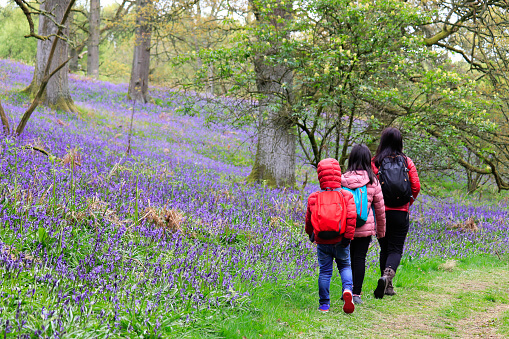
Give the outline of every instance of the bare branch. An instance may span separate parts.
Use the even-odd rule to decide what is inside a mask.
[[[10,128],[7,116],[6,115],[0,100],[0,115],[1,119],[5,134],[9,134],[10,132]]]

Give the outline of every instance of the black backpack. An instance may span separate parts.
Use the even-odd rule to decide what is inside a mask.
[[[412,194],[411,185],[408,172],[409,172],[405,156],[400,155],[394,156],[390,156],[385,158],[381,161],[378,173],[384,199],[385,205],[389,207],[397,207],[402,206],[410,202],[413,197]]]

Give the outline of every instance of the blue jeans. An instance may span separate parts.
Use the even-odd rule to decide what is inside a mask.
[[[344,248],[338,243],[336,244],[317,244],[317,256],[320,269],[318,281],[320,304],[330,304],[329,292],[331,277],[332,279],[333,265],[333,259],[335,259],[342,281],[342,290],[349,289],[351,292],[353,283],[350,256],[350,246]]]

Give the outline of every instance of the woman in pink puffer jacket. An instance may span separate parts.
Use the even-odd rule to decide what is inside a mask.
[[[371,154],[366,145],[355,145],[352,149],[349,158],[347,171],[341,176],[342,187],[353,189],[366,186],[368,199],[368,218],[365,224],[356,228],[354,238],[351,242],[350,248],[351,264],[353,276],[353,299],[354,303],[358,304],[362,303],[360,295],[365,274],[365,264],[367,252],[373,235],[382,239],[385,235],[386,224],[384,200],[380,184],[373,171],[371,165]]]

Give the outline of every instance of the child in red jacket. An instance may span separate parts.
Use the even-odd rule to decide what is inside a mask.
[[[350,259],[350,242],[353,238],[355,230],[357,214],[353,194],[342,189],[340,192],[344,200],[346,207],[346,224],[345,233],[331,239],[323,239],[318,236],[316,229],[313,225],[312,221],[312,217],[317,208],[317,197],[320,192],[314,192],[309,196],[306,216],[305,229],[307,234],[311,236],[314,235],[314,240],[317,245],[317,256],[320,269],[318,282],[319,292],[319,310],[323,312],[328,312],[330,305],[329,291],[333,268],[333,260],[335,260],[341,276],[344,304],[343,309],[345,313],[352,313],[355,307],[353,303],[352,286],[352,273]],[[321,190],[331,189],[336,190],[341,189],[341,169],[337,160],[330,158],[319,161],[317,171]]]

